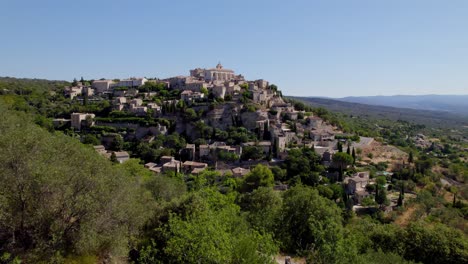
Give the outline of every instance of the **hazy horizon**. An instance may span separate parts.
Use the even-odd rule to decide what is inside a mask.
[[[335,97],[407,94],[465,94],[468,89],[468,37],[466,33],[468,1],[390,1],[295,1],[287,4],[282,1],[238,1],[235,5],[217,1],[177,2],[141,1],[85,1],[75,2],[46,0],[42,1],[3,1],[0,5],[3,14],[0,18],[0,28],[7,41],[0,42],[0,76],[68,80],[82,76],[86,79],[141,77],[166,77],[189,74],[189,70],[198,67],[212,68],[219,62],[249,79],[266,79],[290,95]]]

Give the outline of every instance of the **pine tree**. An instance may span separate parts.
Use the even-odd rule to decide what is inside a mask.
[[[348,145],[346,153],[349,155],[351,155],[350,145]]]

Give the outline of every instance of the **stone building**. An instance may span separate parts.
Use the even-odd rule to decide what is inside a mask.
[[[94,80],[92,84],[92,88],[94,88],[96,92],[96,93],[101,94],[101,93],[110,92],[112,88],[112,85],[116,84],[111,80]]]
[[[119,81],[115,86],[120,87],[139,87],[145,84],[148,80],[145,78],[138,78],[132,77],[134,78],[124,79]]]
[[[223,98],[223,100],[226,94],[226,88],[225,86],[221,84],[222,85],[216,85],[212,88],[212,92],[214,96],[218,98]]]
[[[207,69],[202,69],[198,68],[190,71],[191,76],[197,78],[202,79],[203,77],[203,80],[208,82],[213,81],[227,81],[235,79],[235,74],[233,70],[223,68],[223,67],[219,62],[215,68]]]
[[[95,116],[94,114],[86,113],[72,113],[71,116],[71,127],[76,129],[80,131],[83,124],[83,121],[85,121],[89,118],[91,119],[91,124],[87,124],[88,126],[92,126],[94,123],[92,120]]]
[[[369,194],[366,190],[366,187],[370,182],[369,172],[359,172],[350,177],[345,178],[344,182],[346,183],[346,193],[352,195],[356,203],[361,203],[362,199],[370,195]]]
[[[83,87],[81,86],[76,86],[74,87],[66,87],[64,88],[64,92],[65,96],[70,97],[68,98],[72,99],[78,96],[82,95],[83,89]]]

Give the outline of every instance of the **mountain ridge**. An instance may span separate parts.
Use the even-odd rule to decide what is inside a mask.
[[[425,95],[412,95],[374,96],[351,96],[340,98],[332,98],[335,100],[346,101],[344,102],[361,103],[371,105],[385,106],[401,108],[406,108],[422,110],[429,110],[446,112],[468,116],[468,95],[442,95],[429,94]]]
[[[439,128],[448,128],[446,127],[461,129],[468,125],[468,116],[449,112],[417,109],[374,105],[361,103],[349,102],[336,99],[313,97],[304,97],[288,96],[288,97],[308,103],[316,107],[323,107],[333,111],[344,113],[350,115],[395,120],[403,120]]]

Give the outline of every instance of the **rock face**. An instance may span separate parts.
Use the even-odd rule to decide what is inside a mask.
[[[240,110],[238,104],[225,104],[214,107],[215,108],[207,113],[205,123],[213,127],[220,129],[225,130],[229,127],[235,125],[234,121]]]
[[[243,126],[248,129],[251,130],[255,130],[256,127],[257,129],[257,122],[260,121],[267,120],[268,118],[268,112],[259,110],[255,112],[244,112],[241,114],[241,118]]]

